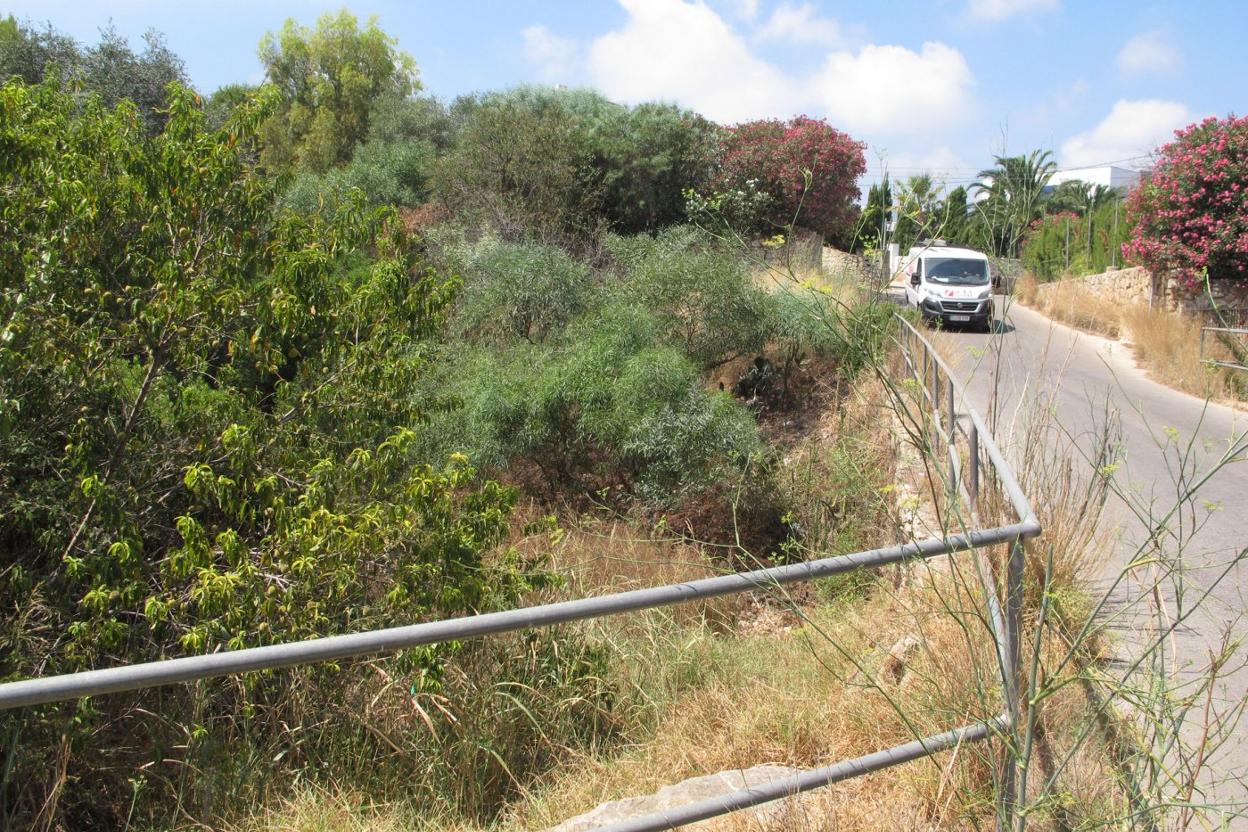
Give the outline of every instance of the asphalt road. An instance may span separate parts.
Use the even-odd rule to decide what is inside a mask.
[[[1181,553],[1186,583],[1181,593],[1168,581],[1164,591],[1170,610],[1195,608],[1176,630],[1166,655],[1180,666],[1179,677],[1189,682],[1209,664],[1209,650],[1217,648],[1225,631],[1244,641],[1216,689],[1214,709],[1230,713],[1248,697],[1248,497],[1247,413],[1203,401],[1154,382],[1135,366],[1128,347],[1056,324],[1038,313],[997,298],[1002,324],[995,335],[962,332],[945,334],[945,353],[957,363],[973,404],[981,413],[996,412],[995,434],[1010,456],[1019,458],[1028,400],[1037,394],[1050,395],[1057,431],[1050,435],[1048,452],[1072,454],[1086,472],[1093,464],[1084,458],[1107,423],[1118,431],[1120,462],[1113,476],[1122,493],[1110,496],[1105,516],[1111,549],[1096,579],[1098,592],[1111,592],[1104,620],[1117,633],[1123,673],[1145,642],[1141,622],[1151,606],[1143,576],[1154,572],[1148,566],[1128,567],[1152,551],[1147,544],[1159,518],[1179,504],[1186,506],[1172,520],[1169,527],[1185,540],[1181,547],[1169,534],[1161,546],[1172,556]],[[1248,810],[1248,724],[1246,717],[1234,728],[1227,743],[1210,757],[1201,780],[1219,803],[1236,803]],[[1190,742],[1199,737],[1199,707],[1184,732]],[[1191,500],[1181,501],[1177,494],[1207,476]],[[1248,829],[1247,815],[1230,822],[1230,828]],[[1217,464],[1234,447],[1236,462]],[[1110,591],[1112,580],[1125,572],[1128,578]]]

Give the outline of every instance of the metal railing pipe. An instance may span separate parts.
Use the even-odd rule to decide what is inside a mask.
[[[1007,729],[1009,715],[1003,714],[987,722],[960,727],[950,731],[789,777],[781,778],[769,783],[694,802],[686,805],[595,828],[593,832],[659,832],[781,799],[926,756],[967,743],[984,740]]]
[[[955,398],[955,389],[952,377],[949,377],[946,384],[947,400],[947,408],[948,430],[951,442],[954,441],[954,436],[957,425],[956,421]]]
[[[972,510],[977,510],[978,506],[979,486],[979,445],[978,430],[973,422],[968,431],[968,453],[970,470],[969,475],[969,484]]]
[[[1232,334],[1244,336],[1248,336],[1248,329],[1232,327],[1202,326],[1199,344],[1199,356],[1202,364],[1224,368],[1248,371],[1248,365],[1235,361],[1223,361],[1218,359],[1206,358],[1206,334],[1210,332]]]
[[[0,710],[24,706],[241,673],[392,652],[412,647],[546,626],[652,608],[828,577],[859,569],[882,566],[916,558],[923,559],[1010,541],[1033,533],[1026,526],[1015,524],[818,560],[519,609],[342,635],[25,680],[0,685]]]

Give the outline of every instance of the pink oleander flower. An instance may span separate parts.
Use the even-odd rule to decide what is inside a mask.
[[[1206,271],[1210,280],[1243,280],[1248,267],[1248,149],[1248,117],[1238,118],[1232,115],[1222,119],[1210,118],[1175,132],[1175,140],[1160,149],[1157,167],[1132,191],[1127,200],[1128,217],[1133,229],[1132,239],[1122,246],[1123,255],[1155,272],[1175,277],[1187,289],[1200,290]]]

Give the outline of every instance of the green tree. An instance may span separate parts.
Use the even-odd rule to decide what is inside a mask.
[[[167,47],[161,34],[151,29],[144,34],[144,52],[136,54],[125,39],[111,26],[103,31],[98,44],[84,48],[71,38],[55,31],[50,25],[39,31],[10,18],[0,22],[0,81],[15,76],[31,84],[40,83],[50,71],[62,82],[80,85],[83,90],[98,95],[110,108],[127,99],[137,105],[148,132],[156,131],[164,124],[167,86],[172,81],[187,82],[183,61]]]
[[[362,29],[355,16],[345,10],[320,16],[314,30],[288,19],[279,34],[267,33],[258,48],[268,79],[281,93],[281,104],[262,126],[262,161],[268,169],[281,173],[300,171],[324,172],[351,159],[357,145],[366,138],[377,102],[388,96],[406,97],[419,88],[415,61],[396,47],[397,41],[384,33],[373,17]]]
[[[218,129],[226,124],[235,108],[249,100],[257,92],[258,87],[252,85],[239,83],[224,85],[212,93],[205,101],[204,108],[206,115],[206,124],[212,129]]]
[[[645,103],[629,108],[603,101],[604,105],[582,116],[582,129],[588,132],[594,166],[599,172],[603,190],[602,211],[611,229],[619,234],[651,231],[685,221],[685,190],[704,190],[714,172],[722,131],[718,126],[696,113],[665,103]],[[572,112],[582,115],[577,107]]]
[[[632,107],[617,104],[590,90],[524,86],[503,92],[458,100],[451,110],[457,126],[455,151],[442,167],[440,192],[450,205],[471,220],[487,222],[510,237],[523,225],[540,237],[571,232],[578,214],[581,231],[603,226],[620,234],[654,230],[685,220],[685,191],[703,188],[712,176],[722,130],[701,116],[669,104],[647,103]],[[507,121],[539,133],[543,141],[528,141],[519,129],[506,129]],[[485,167],[469,171],[474,163]]]
[[[138,107],[150,132],[159,129],[167,119],[164,110],[168,107],[167,90],[171,82],[187,83],[184,65],[181,59],[166,46],[163,35],[149,29],[144,35],[144,52],[136,55],[125,39],[111,27],[102,32],[100,42],[84,51],[80,69],[87,89],[100,95],[107,106],[114,106],[123,100],[130,100]]]
[[[973,186],[981,197],[977,205],[977,219],[992,253],[1008,257],[1019,257],[1023,239],[1030,224],[1041,216],[1043,210],[1044,190],[1056,168],[1051,151],[1036,150],[1025,156],[995,157],[995,167],[979,172],[979,181]]]
[[[514,496],[507,488],[478,480],[462,459],[419,465],[414,455],[425,404],[411,395],[424,370],[422,342],[438,333],[453,284],[416,261],[393,213],[350,202],[311,216],[274,212],[274,181],[257,174],[246,149],[276,95],[270,87],[235,107],[222,130],[209,131],[194,94],[174,83],[166,127],[150,137],[134,104],[105,108],[96,96],[82,104],[52,81],[33,87],[13,81],[0,92],[0,396],[0,607],[0,678],[15,678],[326,635],[386,623],[481,610],[513,602],[532,572],[511,554],[485,560],[504,535]],[[90,828],[124,826],[135,770],[150,771],[155,783],[173,783],[203,739],[186,744],[180,725],[196,724],[228,750],[245,715],[246,738],[279,737],[293,707],[339,712],[345,692],[330,667],[249,677],[230,684],[148,691],[0,716],[0,736],[21,739],[6,760],[3,784],[7,821],[22,827],[44,806],[53,825]],[[417,685],[444,650],[397,659],[390,670]],[[145,801],[171,796],[156,784],[142,795]],[[56,799],[64,775],[81,785]],[[45,765],[55,755],[62,775]]]
[[[898,221],[893,240],[899,244],[901,251],[906,251],[920,239],[927,239],[940,235],[943,225],[939,194],[930,174],[911,175],[899,188],[896,207]]]
[[[960,185],[949,192],[944,199],[940,212],[943,225],[940,235],[952,244],[959,245],[972,246],[973,242],[969,232],[969,220],[966,188]]]
[[[469,224],[493,229],[509,241],[527,237],[550,243],[581,239],[596,232],[601,225],[602,188],[590,141],[576,115],[554,97],[519,94],[498,94],[457,99],[450,111],[456,130],[453,149],[439,160],[434,173],[434,189],[439,198]]]
[[[50,24],[38,31],[28,23],[20,23],[11,15],[0,21],[0,82],[14,76],[32,84],[41,82],[49,70],[55,68],[60,79],[67,80],[79,65],[81,57],[78,45],[73,39],[53,29]]]

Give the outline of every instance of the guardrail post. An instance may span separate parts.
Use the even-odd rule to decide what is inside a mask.
[[[972,419],[968,434],[968,459],[970,470],[970,481],[971,509],[978,510],[979,480],[979,443],[978,428]]]
[[[954,444],[954,433],[956,429],[955,394],[954,384],[952,378],[949,378],[946,385],[947,389],[948,429],[950,443]]]
[[[1025,560],[1025,543],[1020,537],[1011,544],[1006,569],[1005,626],[1005,661],[1003,685],[1010,722],[1007,745],[1003,753],[1001,785],[1001,809],[998,823],[1005,822],[1004,829],[1013,829],[1018,820],[1017,812],[1025,800],[1025,777],[1027,761],[1024,757],[1022,729],[1023,713],[1021,698],[1022,685],[1020,649],[1022,634],[1023,583]]]
[[[922,395],[925,399],[929,395],[930,385],[931,362],[929,353],[924,348],[923,355]]]

